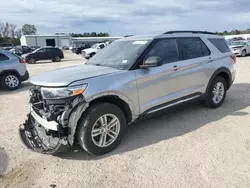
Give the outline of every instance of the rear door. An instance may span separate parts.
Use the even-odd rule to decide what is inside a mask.
[[[177,76],[176,81],[177,86],[176,89],[176,94],[179,97],[190,95],[198,95],[205,92],[206,88],[206,83],[208,83],[208,78],[205,73],[207,65],[211,62],[211,56],[210,58],[211,53],[210,51],[201,38],[197,37],[190,37],[188,38],[178,38],[177,41],[181,53],[182,59],[183,60],[177,63],[179,64],[176,64],[178,70],[176,76]]]
[[[52,48],[46,48],[46,58],[47,60],[51,60],[56,57],[56,49]]]
[[[10,68],[9,65],[9,57],[8,57],[4,54],[0,52],[0,73],[5,70]]]

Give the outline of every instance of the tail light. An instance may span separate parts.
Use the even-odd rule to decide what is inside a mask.
[[[19,62],[21,63],[25,63],[25,60],[23,58],[19,58]]]
[[[233,60],[235,64],[236,62],[236,57],[237,56],[233,55],[231,57]]]

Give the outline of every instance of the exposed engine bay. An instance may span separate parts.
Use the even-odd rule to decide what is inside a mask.
[[[41,92],[41,88],[38,86],[34,86],[30,91],[30,111],[27,116],[28,119],[21,125],[19,130],[21,139],[26,146],[30,149],[38,152],[50,154],[56,154],[64,151],[72,146],[74,142],[74,135],[78,120],[81,116],[82,112],[84,112],[88,106],[84,99],[83,95],[81,95],[60,99],[44,99]]]

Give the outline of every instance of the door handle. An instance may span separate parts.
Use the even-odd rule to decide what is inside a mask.
[[[172,71],[177,71],[182,67],[175,65],[174,65],[172,69]]]

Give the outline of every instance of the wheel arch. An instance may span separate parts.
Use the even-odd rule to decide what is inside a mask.
[[[13,73],[17,75],[20,80],[20,76],[21,77],[17,70],[13,69],[8,69],[6,70],[5,70],[1,72],[0,73],[0,78],[7,73]]]
[[[119,97],[120,96],[114,95],[105,95],[107,96],[103,96],[96,98],[89,102],[89,106],[91,106],[95,104],[102,103],[110,103],[115,105],[119,107],[123,112],[126,118],[127,123],[129,123],[131,122],[133,117],[132,114],[132,110],[130,108],[129,104]]]
[[[213,74],[209,81],[208,86],[207,84],[206,95],[214,79],[218,76],[220,76],[224,78],[227,84],[227,90],[231,87],[232,83],[232,77],[231,73],[229,69],[225,67],[224,67],[217,69]]]

